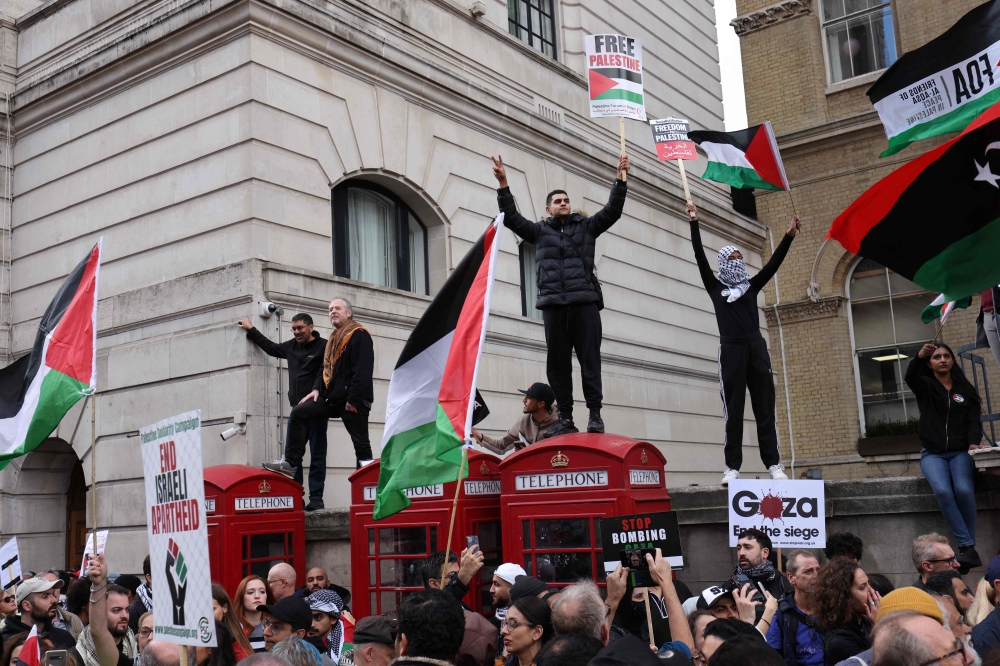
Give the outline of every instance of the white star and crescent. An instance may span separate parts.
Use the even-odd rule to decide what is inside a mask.
[[[988,158],[985,165],[979,165],[978,161],[974,160],[978,173],[974,180],[986,182],[999,189],[998,181],[1000,181],[1000,175],[994,174],[991,170]],[[988,144],[984,152],[984,155],[992,149],[1000,149],[1000,141]]]

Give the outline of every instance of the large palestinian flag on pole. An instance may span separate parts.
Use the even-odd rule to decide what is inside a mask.
[[[934,301],[924,308],[921,314],[921,319],[924,324],[928,324],[939,317],[943,325],[951,313],[955,309],[966,309],[971,306],[972,297],[968,296],[962,299],[955,301],[945,301],[945,295],[941,294],[936,297]]]
[[[98,242],[86,258],[76,266],[62,284],[40,320],[32,352],[0,370],[0,469],[6,467],[12,459],[31,451],[53,432],[66,412],[78,401],[96,390],[96,318],[98,294],[98,279],[102,243]]]
[[[944,302],[955,301],[1000,283],[1000,261],[997,256],[1000,238],[1000,104],[994,104],[958,136],[901,167],[875,184],[834,220],[827,237],[837,240],[848,251],[877,261],[924,288],[944,295]]]
[[[1000,99],[1000,0],[991,0],[971,10],[946,32],[923,46],[903,55],[883,73],[867,93],[884,126],[889,143],[882,156],[894,154],[915,141],[943,134],[961,131],[984,110]]]
[[[701,178],[731,185],[740,188],[756,188],[768,190],[789,190],[789,185],[771,125],[767,123],[735,132],[693,131],[688,134],[689,139],[700,145],[708,157],[708,164]]]
[[[461,448],[470,437],[472,425],[485,416],[483,403],[476,390],[479,362],[485,338],[503,219],[500,213],[457,266],[414,328],[398,360],[390,380],[378,482],[373,516],[377,520],[393,515],[411,505],[405,489],[450,482],[458,479],[462,456]]]

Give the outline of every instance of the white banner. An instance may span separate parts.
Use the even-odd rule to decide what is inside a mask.
[[[7,541],[0,549],[0,590],[6,590],[19,584],[21,580],[21,568],[16,536]]]
[[[826,544],[824,483],[820,480],[802,480],[741,479],[729,481],[729,541],[731,547],[736,547],[740,530],[753,527],[765,532],[770,538],[774,548],[823,548]]]
[[[154,605],[154,639],[185,645],[208,647],[216,646],[211,588],[203,473],[200,411],[193,411],[170,418],[140,430],[146,492],[147,522]]]
[[[94,547],[94,534],[92,531],[88,533],[87,540],[81,564],[79,576],[82,577],[86,576],[87,561],[87,557],[95,552]],[[108,530],[99,530],[97,533],[97,554],[105,553],[105,548],[108,535]]]

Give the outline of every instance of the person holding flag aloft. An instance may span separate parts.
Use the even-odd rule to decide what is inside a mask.
[[[746,391],[750,391],[751,403],[757,425],[758,441],[762,461],[773,479],[788,479],[781,464],[777,440],[775,412],[775,391],[768,348],[760,330],[757,295],[776,273],[787,253],[793,239],[801,228],[799,217],[794,215],[786,234],[765,266],[752,279],[748,274],[743,256],[735,246],[725,246],[718,252],[719,278],[715,277],[706,257],[701,239],[696,206],[689,202],[687,209],[691,225],[691,236],[696,259],[703,283],[713,302],[720,334],[719,371],[725,423],[725,462],[727,468],[720,483],[727,485],[730,480],[738,479],[742,460],[743,416]]]

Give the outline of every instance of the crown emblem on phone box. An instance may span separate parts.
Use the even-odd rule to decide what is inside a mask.
[[[564,467],[568,466],[569,462],[569,458],[565,455],[560,452],[562,451],[557,451],[557,454],[551,458],[550,463],[553,468],[560,467]]]

